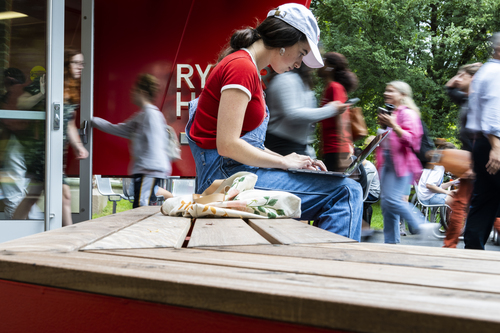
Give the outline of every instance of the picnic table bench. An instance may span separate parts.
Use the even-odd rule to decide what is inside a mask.
[[[0,244],[0,332],[52,331],[133,332],[167,331],[172,332],[219,332],[223,331],[246,332],[266,331],[283,332],[496,332],[500,332],[500,257],[491,252],[410,246],[360,243],[292,219],[263,220],[219,219],[196,219],[163,216],[157,207],[143,207]]]

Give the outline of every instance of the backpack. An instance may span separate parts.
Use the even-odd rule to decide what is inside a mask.
[[[429,135],[429,131],[424,121],[421,119],[422,128],[423,130],[423,134],[421,139],[421,143],[420,150],[418,153],[414,151],[415,154],[421,163],[424,168],[426,164],[430,162],[431,161],[427,159],[425,155],[429,150],[433,150],[436,149],[436,148],[433,141]]]
[[[174,162],[181,159],[181,151],[180,144],[175,131],[171,126],[167,125],[166,127],[167,135],[167,140],[166,153],[169,158],[170,162]]]

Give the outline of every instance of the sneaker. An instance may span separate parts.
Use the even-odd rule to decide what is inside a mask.
[[[420,225],[419,226],[419,230],[418,235],[420,235],[420,238],[427,238],[430,236],[434,236],[434,231],[438,228],[439,224],[433,223],[424,223]]]
[[[400,236],[407,236],[406,229],[405,230],[405,226],[402,222],[400,225]]]

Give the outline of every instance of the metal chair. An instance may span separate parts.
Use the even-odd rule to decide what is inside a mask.
[[[379,199],[378,199],[374,201],[368,201],[367,199],[369,194],[369,190],[372,183],[376,175],[376,172],[370,172],[366,174],[367,178],[367,182],[366,191],[363,195],[363,202],[370,204],[374,204],[374,203],[378,202]]]
[[[112,188],[110,178],[102,178],[101,175],[95,175],[96,179],[97,189],[100,194],[104,196],[108,196],[108,200],[113,202],[113,215],[114,213],[115,215],[116,211],[117,202],[123,199],[127,199],[128,201],[128,198],[122,194],[118,193],[115,193]]]
[[[376,175],[376,172],[370,172],[368,173],[367,174],[367,184],[365,193],[363,195],[363,220],[370,225],[371,225],[371,221],[373,210],[372,206],[370,205],[374,204],[379,201],[380,198],[375,199],[377,200],[372,201],[368,200],[369,190],[374,179]]]
[[[127,200],[132,203],[134,202],[134,194],[133,189],[134,188],[130,189],[132,183],[133,185],[132,178],[122,178],[122,185],[123,193]]]
[[[448,213],[451,212],[450,208],[447,204],[439,205],[429,205],[422,203],[419,197],[419,188],[417,183],[414,184],[415,193],[411,201],[414,205],[416,207],[424,214],[426,221],[433,223],[439,223],[446,231],[447,227],[447,221]],[[445,236],[437,233],[433,234],[438,238],[445,238]]]

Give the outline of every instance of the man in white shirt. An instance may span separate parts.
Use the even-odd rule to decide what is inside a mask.
[[[466,223],[464,235],[465,249],[484,249],[494,222],[500,202],[500,175],[498,171],[500,167],[500,31],[491,37],[493,53],[492,58],[477,72],[471,85],[469,100],[470,111],[468,117],[466,128],[475,133],[476,138],[473,148],[474,170],[476,177],[470,210]]]

